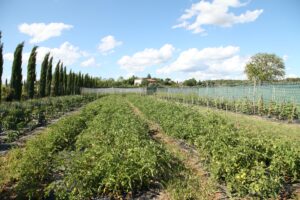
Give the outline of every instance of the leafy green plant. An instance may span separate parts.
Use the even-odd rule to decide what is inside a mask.
[[[12,130],[20,132],[14,137],[8,137],[11,139],[8,141],[14,141],[26,131],[31,130],[36,127],[46,125],[49,120],[56,118],[60,116],[64,113],[75,109],[97,98],[92,95],[90,96],[69,96],[59,97],[47,98],[36,100],[31,100],[20,102],[4,103],[0,104],[0,111],[1,127],[0,132],[4,131],[8,132]]]
[[[272,197],[276,198],[284,188],[284,185],[288,184],[300,178],[300,167],[299,163],[300,157],[300,152],[299,143],[280,139],[270,138],[263,135],[251,134],[243,129],[236,127],[223,117],[213,113],[208,113],[204,115],[184,106],[168,102],[159,101],[153,98],[144,98],[133,96],[130,99],[146,116],[160,124],[165,132],[174,137],[185,140],[192,145],[196,146],[202,156],[214,178],[220,182],[226,184],[230,192],[235,196],[250,196],[263,199]]]

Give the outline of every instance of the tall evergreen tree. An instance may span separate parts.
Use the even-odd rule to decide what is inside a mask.
[[[51,91],[52,75],[52,67],[53,57],[51,57],[48,63],[47,71],[46,80],[46,96],[50,96],[51,95]]]
[[[79,94],[79,91],[78,93],[79,89],[78,85],[79,79],[79,78],[77,74],[75,76],[74,84],[75,90],[75,94]]]
[[[0,102],[1,104],[2,90],[2,81],[3,65],[3,43],[1,41],[2,34],[0,30]]]
[[[22,89],[22,53],[24,45],[24,42],[23,42],[19,44],[18,45],[15,50],[14,55],[14,59],[13,61],[11,79],[10,86],[12,90],[12,99],[16,100],[20,100],[21,99]]]
[[[70,89],[71,87],[71,94],[75,94],[74,93],[75,86],[74,88],[75,81],[74,83],[75,74],[73,73],[71,73],[71,81],[70,85],[71,83]]]
[[[31,100],[34,96],[35,87],[36,75],[36,57],[37,53],[36,51],[38,47],[36,46],[34,46],[31,52],[28,63],[27,70],[27,86],[26,88],[28,96]]]
[[[59,61],[56,66],[53,79],[53,89],[52,96],[58,96],[59,94],[59,75],[60,61]]]
[[[67,78],[67,94],[70,95],[71,93],[71,77],[72,71],[70,70],[68,75]]]
[[[45,56],[41,65],[41,70],[39,86],[39,96],[41,97],[45,97],[46,95],[46,86],[47,70],[48,64],[50,53],[47,53]]]
[[[78,77],[78,87],[81,88],[82,87],[81,82],[81,72],[79,72]]]
[[[66,67],[64,67],[63,76],[64,76],[63,81],[64,79],[64,87],[63,85],[64,89],[64,94],[67,95],[67,73],[66,69],[67,71]]]
[[[59,76],[59,95],[64,95],[64,87],[63,89],[64,83],[64,74],[63,73],[64,71],[63,62],[60,67]]]

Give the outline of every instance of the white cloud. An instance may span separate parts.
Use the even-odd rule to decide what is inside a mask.
[[[104,55],[106,55],[114,52],[114,49],[119,46],[123,44],[122,43],[121,41],[117,41],[114,37],[115,36],[109,35],[107,36],[102,38],[101,41],[101,42],[98,47],[99,51]]]
[[[80,58],[89,56],[87,55],[89,54],[85,52],[80,50],[79,47],[77,47],[68,42],[64,42],[57,48],[42,47],[38,47],[36,60],[37,64],[41,64],[43,60],[46,53],[50,52],[50,56],[54,56],[53,57],[54,62],[58,62],[58,60],[60,60],[66,65],[71,65],[77,62]],[[24,65],[27,64],[30,54],[30,52],[23,52],[22,57],[22,62]],[[3,57],[7,61],[12,62],[13,60],[13,53],[5,53]]]
[[[288,55],[283,55],[282,59],[285,61],[289,60],[288,59]]]
[[[50,38],[60,36],[63,30],[68,30],[74,27],[71,25],[66,24],[62,23],[51,23],[47,24],[43,23],[34,23],[30,24],[24,23],[18,26],[20,32],[28,35],[32,37],[30,40],[30,43],[37,43],[45,41],[49,39]]]
[[[130,56],[123,56],[118,62],[118,63],[121,67],[121,69],[125,69],[129,72],[139,72],[144,71],[145,67],[147,67],[157,65],[164,63],[172,58],[173,53],[175,49],[171,44],[166,44],[159,49],[148,48],[143,50],[144,51],[136,52],[134,55]]]
[[[4,60],[6,60],[12,62],[14,57],[13,53],[5,53],[3,56]]]
[[[194,48],[183,51],[173,63],[157,70],[157,73],[162,74],[167,74],[175,72],[180,72],[189,74],[197,76],[202,79],[227,78],[237,76],[237,77],[242,75],[246,64],[250,57],[248,56],[242,56],[238,55],[240,48],[235,46],[227,46],[225,47],[213,47],[205,48],[201,50]]]
[[[288,74],[284,77],[287,78],[299,78],[300,76],[295,74]]]
[[[82,62],[81,61],[81,66],[84,67],[94,67],[99,66],[101,65],[97,63],[94,57],[93,57],[91,58],[90,58]]]
[[[213,0],[212,2],[201,0],[199,3],[192,4],[191,8],[185,10],[185,12],[179,19],[179,24],[173,26],[172,28],[182,28],[190,30],[194,33],[205,33],[203,26],[208,25],[214,25],[222,27],[230,27],[235,24],[239,24],[251,22],[255,21],[263,12],[262,9],[250,11],[249,10],[239,15],[237,15],[229,11],[230,8],[236,8],[241,7],[247,5],[247,3],[242,3],[238,0]]]
[[[13,62],[14,56],[14,54],[12,53],[5,53],[3,56],[4,60],[9,62]],[[28,59],[29,59],[30,53],[23,53],[22,56],[22,63],[27,63]]]
[[[37,62],[41,63],[46,53],[50,52],[51,56],[53,56],[54,61],[56,62],[59,60],[60,60],[66,65],[71,65],[77,62],[81,57],[85,57],[86,56],[86,52],[80,50],[79,47],[77,47],[68,42],[65,42],[62,44],[57,48],[39,47],[37,51]]]

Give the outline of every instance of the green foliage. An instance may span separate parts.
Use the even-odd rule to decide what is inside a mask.
[[[2,32],[0,30],[0,104],[2,100],[2,81],[3,65],[3,43],[1,41],[2,36]]]
[[[252,56],[250,60],[247,64],[245,70],[246,75],[247,75],[249,80],[251,80],[255,82],[260,81],[269,81],[276,80],[285,76],[285,66],[283,60],[279,57],[274,54],[260,53],[257,54],[253,56]]]
[[[64,174],[63,179],[53,183],[50,188],[54,189],[55,193],[59,198],[76,199],[82,199],[97,196],[101,196],[105,195],[117,198],[129,198],[136,192],[149,187],[152,181],[168,175],[171,167],[167,164],[170,160],[170,158],[159,145],[149,138],[146,125],[132,112],[127,103],[114,97],[107,97],[97,104],[99,113],[88,125],[89,128],[84,131],[78,138],[76,142],[76,151],[68,155],[68,160],[63,159],[60,168],[64,169],[62,173]]]
[[[185,80],[183,83],[183,85],[188,86],[196,86],[197,85],[197,81],[193,78],[191,79]]]
[[[0,181],[0,186],[7,183],[10,179],[16,181],[15,193],[18,198],[31,198],[40,199],[49,194],[54,194],[56,199],[85,199],[97,196],[110,196],[116,198],[130,198],[134,193],[147,188],[157,179],[163,179],[170,176],[171,168],[169,164],[171,160],[170,155],[158,144],[149,138],[147,125],[136,116],[126,102],[114,97],[107,97],[99,101],[89,104],[78,114],[66,118],[51,127],[32,140],[28,142],[23,151],[17,150],[10,152],[6,160],[0,168],[0,175],[3,181]],[[4,169],[7,173],[2,173]]]
[[[60,88],[59,83],[60,85],[59,80],[59,75],[60,69],[59,71],[60,67],[60,61],[59,61],[56,66],[53,79],[53,87],[52,96],[59,96],[59,86]]]
[[[87,122],[96,114],[94,109],[93,102],[84,108],[80,113],[67,117],[52,125],[33,139],[27,142],[26,146],[22,151],[18,149],[12,150],[8,155],[6,160],[0,166],[0,189],[4,185],[13,180],[17,180],[13,193],[16,194],[19,199],[32,198],[41,199],[44,195],[44,187],[54,181],[59,174],[55,174],[58,164],[56,161],[59,153],[66,150],[71,150],[75,148],[76,136],[87,127]]]
[[[288,120],[291,122],[294,120],[299,118],[299,113],[294,103],[290,102],[265,102],[261,97],[257,100],[251,100],[247,98],[244,98],[236,100],[232,100],[221,98],[215,98],[195,95],[195,94],[188,95],[184,94],[170,94],[165,93],[161,92],[155,95],[160,98],[165,99],[187,103],[199,105],[212,107],[228,111],[238,112],[249,115],[256,115],[265,116],[276,119],[281,120]]]
[[[67,71],[66,67],[64,67],[63,76],[63,81],[64,95],[65,95],[69,94],[67,92]]]
[[[62,97],[49,98],[34,100],[30,100],[23,102],[4,103],[0,105],[0,133],[3,131],[7,133],[8,137],[8,141],[6,142],[11,142],[17,139],[25,132],[39,126],[45,125],[48,121],[52,119],[57,118],[66,112],[73,110],[95,99],[95,96],[66,96]],[[10,136],[13,135],[13,137]]]
[[[24,46],[24,42],[23,42],[19,44],[18,45],[15,50],[14,54],[14,58],[12,66],[12,70],[10,86],[12,90],[12,99],[16,100],[20,100],[21,99],[22,89],[22,66],[21,68],[22,62],[22,51]]]
[[[189,143],[196,146],[202,156],[214,178],[220,182],[226,184],[229,191],[235,196],[250,196],[262,199],[277,197],[284,189],[286,185],[300,178],[300,152],[299,143],[281,139],[271,138],[267,136],[246,132],[244,129],[236,127],[224,118],[214,113],[210,113],[202,114],[188,107],[169,102],[158,101],[152,98],[144,98],[135,96],[130,99],[148,117],[161,125],[165,133],[177,138],[186,140]]]
[[[46,95],[46,90],[47,76],[47,72],[48,64],[50,53],[47,53],[44,57],[43,61],[41,65],[41,71],[39,85],[39,96],[41,97],[45,97]]]
[[[61,63],[59,74],[59,95],[64,95],[64,71],[63,73],[64,69],[63,63]]]
[[[34,96],[35,90],[36,72],[36,57],[37,53],[36,51],[38,47],[36,46],[34,46],[31,52],[28,63],[27,72],[27,85],[26,90],[27,88],[27,94],[30,99],[32,99]]]
[[[51,57],[48,63],[47,69],[46,82],[46,96],[50,96],[51,95],[51,91],[52,75],[52,69],[53,57]]]

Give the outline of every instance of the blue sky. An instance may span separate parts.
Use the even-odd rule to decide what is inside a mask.
[[[69,69],[107,78],[111,77],[116,78],[120,76],[127,77],[131,75],[146,76],[149,72],[152,76],[164,78],[168,77],[178,80],[182,80],[193,77],[197,79],[240,79],[245,78],[243,71],[245,65],[251,56],[260,52],[274,53],[281,57],[285,60],[287,76],[291,77],[300,76],[300,23],[300,0],[246,0],[210,0],[205,1],[193,0],[130,0],[126,1],[108,0],[44,0],[0,0],[0,29],[3,35],[4,51],[4,78],[10,78],[12,53],[19,42],[26,41],[23,53],[23,65],[24,77],[26,77],[26,71],[28,55],[34,45],[39,45],[37,70],[39,77],[40,63],[45,53],[50,51],[57,63],[60,58]]]

